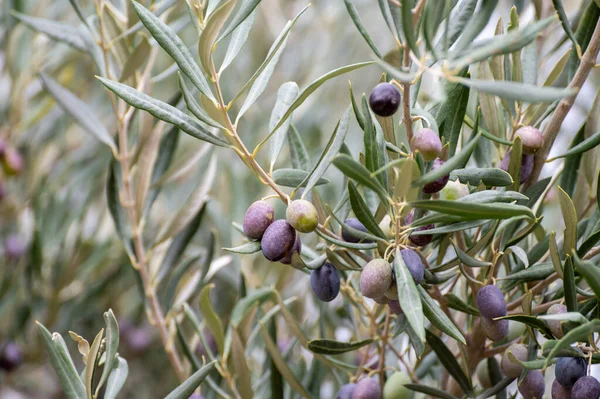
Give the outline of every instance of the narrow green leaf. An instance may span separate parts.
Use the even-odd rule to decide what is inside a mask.
[[[444,399],[459,399],[459,398],[447,392],[433,387],[429,385],[413,384],[404,384],[404,387],[412,391],[418,392],[433,397]]]
[[[517,271],[499,279],[506,280],[517,280],[521,283],[525,282],[542,280],[546,278],[554,272],[554,266],[550,263],[540,263],[532,266],[524,270]]]
[[[220,5],[208,18],[205,26],[200,35],[198,46],[198,51],[201,63],[207,73],[209,73],[213,67],[212,60],[212,56],[217,38],[226,21],[236,4],[236,0],[227,0]]]
[[[261,0],[243,0],[242,4],[239,8],[237,12],[230,22],[227,27],[220,36],[217,41],[218,42],[220,41],[234,31],[234,36],[237,31],[237,28],[246,23],[249,19],[254,18],[255,10]]]
[[[573,156],[577,155],[582,154],[594,148],[600,144],[600,130],[591,136],[582,141],[578,144],[572,147],[565,153],[554,157],[547,160],[546,163],[556,159]]]
[[[492,265],[492,263],[486,261],[482,261],[475,258],[466,253],[459,248],[454,242],[455,241],[450,240],[458,259],[460,260],[460,262],[469,267],[488,267]]]
[[[334,157],[332,162],[339,170],[347,176],[355,180],[359,183],[371,189],[376,192],[384,204],[388,205],[389,198],[385,189],[375,180],[371,178],[371,174],[364,166],[357,162],[349,156],[344,154],[342,154]]]
[[[385,235],[379,226],[376,220],[354,184],[350,181],[348,181],[348,188],[349,198],[354,214],[358,219],[367,229],[370,232],[381,238],[386,238]]]
[[[600,332],[600,320],[597,319],[582,325],[571,330],[560,339],[552,349],[549,353],[546,358],[546,362],[545,366],[547,367],[552,359],[561,352],[559,351],[569,348],[573,343],[586,341],[591,334]]]
[[[561,210],[565,225],[563,244],[563,251],[566,255],[570,255],[576,248],[577,240],[577,223],[578,221],[575,207],[569,196],[563,189],[559,187],[559,197]]]
[[[540,87],[524,83],[505,81],[499,82],[460,78],[458,77],[454,79],[461,84],[482,92],[493,94],[497,96],[511,100],[524,101],[531,103],[546,102],[550,102],[575,95],[577,94],[577,90],[568,88]]]
[[[336,239],[329,236],[317,230],[316,232],[319,236],[325,240],[343,248],[346,248],[362,250],[367,250],[377,248],[377,243],[352,243]]]
[[[408,205],[416,208],[429,210],[460,217],[464,220],[487,219],[505,219],[511,217],[523,215],[533,220],[535,216],[531,210],[525,206],[501,203],[489,204],[483,204],[467,202],[440,200],[419,200],[410,203]]]
[[[437,51],[442,51],[446,52],[450,46],[452,46],[462,33],[473,16],[478,0],[466,0],[461,2],[461,6],[455,10],[455,12],[451,17],[446,19],[446,32],[438,41],[435,47]]]
[[[155,117],[166,122],[176,126],[184,132],[194,137],[218,146],[228,147],[229,143],[215,136],[187,115],[178,109],[166,103],[153,98],[126,85],[113,81],[99,77],[97,77],[106,87],[133,107],[144,110],[148,112]]]
[[[166,396],[165,399],[188,399],[193,393],[196,389],[204,380],[215,367],[217,361],[212,361],[204,366],[192,375],[180,385]]]
[[[477,186],[482,183],[487,186],[505,187],[510,185],[514,182],[509,174],[501,169],[495,168],[468,168],[464,169],[455,169],[450,174],[450,179],[454,180],[458,179],[463,184],[469,184],[473,186]]]
[[[118,323],[112,309],[107,310],[103,315],[106,327],[105,352],[105,360],[102,374],[97,386],[95,395],[97,396],[100,388],[107,380],[114,367],[118,365],[117,352],[119,344],[119,330]]]
[[[86,43],[83,39],[82,34],[78,29],[70,25],[52,20],[29,16],[13,10],[12,15],[31,29],[40,32],[57,41],[62,42],[77,50],[85,52],[88,51]]]
[[[361,35],[375,54],[378,58],[382,58],[382,56],[363,24],[358,13],[351,0],[344,0],[345,5],[348,12],[354,24],[358,30]]]
[[[309,170],[311,169],[311,165],[309,156],[306,147],[302,138],[297,130],[293,124],[288,132],[288,141],[291,161],[294,169]]]
[[[96,139],[105,144],[116,154],[117,149],[112,136],[104,125],[89,106],[60,84],[44,73],[40,73],[40,79],[45,88],[63,109],[75,119],[77,123],[89,133],[93,135]]]
[[[276,184],[287,187],[306,187],[307,180],[310,176],[309,172],[303,170],[297,169],[278,169],[273,172],[271,177]],[[329,183],[329,180],[324,178],[319,178],[314,185],[317,186]]]
[[[440,330],[464,345],[466,345],[466,340],[460,331],[448,316],[444,313],[439,304],[434,301],[423,287],[419,285],[417,288],[422,302],[424,315],[430,322]]]
[[[104,331],[104,329],[102,329],[96,336],[90,348],[87,358],[87,363],[85,369],[85,381],[86,391],[88,399],[93,399],[93,378],[95,373],[99,355]]]
[[[440,338],[435,335],[428,330],[425,330],[427,342],[436,354],[442,364],[449,373],[459,384],[465,393],[469,394],[472,390],[470,379],[465,374],[458,362],[456,358]]]
[[[399,250],[397,248],[393,263],[398,295],[401,299],[400,304],[401,308],[410,326],[415,333],[417,338],[423,343],[425,340],[425,334],[423,308],[422,302],[418,291],[414,281],[408,269],[403,260]]]
[[[440,135],[446,142],[450,143],[448,155],[453,158],[457,147],[459,138],[465,118],[469,98],[470,88],[453,82],[449,82],[445,85],[444,89],[447,94],[447,99],[440,107],[436,116],[436,120],[440,128]],[[468,76],[468,69],[464,68],[459,75],[464,77]]]
[[[179,68],[190,80],[198,89],[200,92],[213,101],[215,100],[207,81],[201,70],[194,60],[192,55],[185,44],[175,33],[175,32],[150,11],[136,1],[132,0],[132,5],[140,20],[158,43],[169,55],[177,64]]]
[[[124,385],[128,375],[128,364],[126,360],[119,356],[117,362],[113,368],[108,378],[106,388],[104,394],[104,399],[116,399],[118,394]]]
[[[231,313],[230,324],[236,328],[237,328],[251,309],[256,305],[258,305],[268,300],[275,300],[275,293],[273,289],[269,288],[262,288],[243,298],[236,304]]]
[[[199,307],[205,322],[215,339],[219,353],[223,354],[224,348],[224,336],[223,327],[220,319],[215,312],[211,304],[209,295],[212,288],[214,288],[214,284],[207,284],[201,291],[199,297]]]
[[[295,82],[286,82],[278,89],[276,103],[271,114],[269,125],[270,130],[276,125],[281,118],[284,112],[298,96],[299,88]],[[283,146],[288,133],[288,130],[292,122],[292,118],[289,118],[280,128],[276,130],[269,143],[270,151],[270,171],[272,171],[275,163]]]
[[[417,76],[417,74],[413,72],[408,72],[402,71],[396,68],[390,64],[379,58],[376,62],[390,77],[400,82],[407,83],[411,83]]]
[[[106,186],[106,196],[108,209],[115,225],[116,231],[128,254],[133,257],[134,255],[131,239],[131,235],[127,221],[127,217],[125,211],[121,205],[119,194],[120,191],[121,173],[119,164],[117,160],[113,158],[110,163],[108,178]]]
[[[579,306],[577,298],[577,287],[575,278],[574,269],[573,258],[570,256],[568,256],[564,264],[564,273],[563,284],[565,300],[565,303],[569,312],[577,312]]]
[[[582,14],[575,33],[576,42],[581,46],[581,53],[584,53],[590,42],[594,31],[600,16],[600,5],[598,5],[596,1],[590,1],[585,9],[582,9]],[[566,69],[566,77],[568,81],[572,80],[580,64],[580,53],[576,51],[571,51]]]
[[[386,163],[386,151],[384,134],[377,120],[372,113],[367,103],[366,96],[363,96],[362,104],[365,117],[364,141],[365,167],[372,172],[382,171],[375,176],[382,186],[382,187],[386,187],[388,183],[387,169],[382,169]]]
[[[548,338],[552,338],[552,334],[547,325],[544,321],[536,317],[523,314],[517,315],[509,315],[497,318],[498,319],[504,319],[526,324],[538,330]]]
[[[413,24],[413,15],[412,10],[414,6],[414,0],[402,0],[402,26],[404,30],[405,38],[408,45],[412,52],[415,54],[417,58],[420,58],[420,54],[419,49],[416,42],[415,34]]]
[[[577,49],[577,53],[581,55],[581,50],[573,32],[570,25],[569,21],[567,17],[561,0],[552,0],[552,2],[560,20],[561,25],[567,36],[571,41],[573,43],[573,47]]]
[[[178,83],[180,90],[183,95],[184,100],[186,104],[187,109],[198,119],[203,122],[209,125],[220,129],[224,129],[222,125],[218,122],[213,119],[201,106],[195,98],[193,93],[187,86],[184,79],[178,71]]]
[[[308,349],[315,353],[326,355],[335,355],[344,353],[354,351],[373,342],[373,339],[369,338],[364,340],[351,342],[341,342],[332,340],[322,339],[312,340],[308,342]]]
[[[219,76],[229,66],[237,56],[246,42],[250,35],[250,31],[254,23],[256,11],[252,11],[243,22],[238,25],[233,31],[224,59],[219,70]],[[237,16],[232,20],[233,23]]]
[[[449,293],[444,296],[444,298],[447,304],[450,308],[469,314],[477,316],[480,314],[477,308],[466,303],[459,297],[452,293]]]
[[[583,276],[583,277],[593,291],[597,298],[600,298],[600,269],[590,261],[584,261],[576,255],[573,257],[578,273]]]
[[[270,135],[283,124],[296,108],[298,108],[308,97],[322,85],[330,79],[366,66],[372,65],[374,62],[362,62],[341,67],[331,71],[323,75],[312,82],[299,93],[298,97],[294,102],[287,110],[277,125],[271,131]]]
[[[576,154],[566,159],[562,173],[560,178],[560,182],[559,186],[570,196],[574,196],[580,166],[582,157],[582,154]],[[573,139],[570,145],[570,148],[574,148],[584,141],[585,137],[586,123],[584,123],[579,130]]]
[[[493,0],[482,0],[479,8],[469,21],[455,46],[455,51],[459,52],[467,48],[482,31],[488,23],[497,5],[497,1]]]

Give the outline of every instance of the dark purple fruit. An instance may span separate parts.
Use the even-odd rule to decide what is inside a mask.
[[[493,285],[487,285],[479,290],[476,299],[477,306],[482,316],[486,318],[495,318],[505,316],[507,312],[506,301],[500,289]]]
[[[534,161],[534,156],[532,155],[523,154],[522,156],[519,179],[521,184],[527,181],[529,178],[533,169]],[[500,165],[501,169],[508,172],[508,170],[510,159],[510,155],[511,151],[509,150],[505,155],[502,160]]]
[[[25,242],[22,237],[16,234],[14,234],[7,237],[4,243],[4,254],[8,261],[17,261],[24,255],[26,248]]]
[[[508,356],[509,352],[513,354],[518,360],[523,361],[527,361],[528,352],[527,347],[523,344],[514,344],[507,348],[502,357],[501,364],[501,369],[504,375],[508,377],[516,378],[520,376],[523,370],[523,366],[517,362],[513,362]]]
[[[482,317],[481,322],[482,328],[487,337],[491,340],[495,342],[502,340],[507,337],[508,333],[509,325],[509,321],[505,319],[495,320]]]
[[[286,211],[286,218],[288,222],[293,228],[302,233],[308,233],[314,231],[318,224],[318,217],[317,210],[311,202],[301,199],[299,200],[295,200],[290,203]]]
[[[551,393],[551,395],[552,399],[571,399],[571,388],[567,388],[562,386],[555,378],[552,384]]]
[[[372,378],[364,378],[357,383],[352,399],[382,399],[382,391],[379,383],[376,379]]]
[[[571,391],[571,399],[598,399],[600,396],[600,382],[595,378],[591,376],[584,376],[577,380],[573,387]]]
[[[403,260],[411,275],[415,283],[416,284],[420,284],[424,277],[424,265],[419,255],[414,251],[410,249],[402,249],[400,252]]]
[[[369,97],[369,106],[374,113],[379,116],[388,117],[394,114],[399,109],[401,97],[399,90],[394,85],[387,83],[379,83],[372,91]]]
[[[366,228],[358,219],[354,218],[347,218],[344,223],[350,227],[363,232],[367,232]],[[358,243],[362,238],[357,237],[347,230],[342,227],[342,237],[344,241],[354,243]],[[361,242],[372,242],[369,240],[364,240]]]
[[[340,290],[340,278],[339,273],[331,263],[325,261],[324,265],[317,269],[312,270],[310,278],[311,289],[317,298],[325,302],[329,302],[336,298]]]
[[[383,259],[378,258],[370,261],[363,269],[360,276],[359,287],[361,292],[365,297],[372,298],[380,298],[391,285],[393,277],[393,269],[389,262]]]
[[[542,399],[545,392],[545,385],[544,378],[542,374],[539,370],[530,370],[525,377],[521,382],[519,386],[519,391],[524,399]]]
[[[528,154],[534,154],[542,147],[543,141],[543,137],[541,132],[536,128],[532,126],[525,126],[520,128],[516,131],[515,135],[521,138],[523,153]]]
[[[409,236],[409,240],[412,244],[416,246],[421,247],[428,245],[433,239],[433,235],[429,234],[416,235],[410,234]],[[415,209],[413,207],[404,220],[404,224],[409,225],[413,222],[414,218]],[[415,229],[415,231],[423,231],[432,229],[435,227],[434,224],[428,224],[430,225],[421,226]]]
[[[23,353],[19,345],[14,342],[10,341],[4,344],[0,349],[0,370],[3,370],[7,372],[11,372],[18,368],[23,362]]]
[[[350,383],[342,386],[338,392],[336,396],[336,399],[352,399],[354,392],[356,388],[356,384],[352,383]]]
[[[422,187],[422,192],[428,194],[433,194],[438,192],[442,190],[447,184],[449,179],[449,175],[444,175],[446,176],[441,177],[433,182],[427,184]],[[431,169],[433,171],[444,165],[445,162],[439,158],[436,158],[433,162]]]
[[[392,313],[398,315],[403,314],[401,307],[398,300],[389,300],[388,305],[389,308]]]
[[[279,261],[284,264],[288,264],[288,265],[292,263],[292,254],[295,253],[301,254],[302,243],[299,234],[296,234],[296,238],[293,246],[291,250],[285,255],[283,259]]]
[[[556,378],[561,385],[568,388],[573,387],[576,381],[580,378],[586,375],[587,367],[586,362],[583,358],[571,357],[561,357],[556,360],[555,372]]]
[[[548,327],[554,336],[558,339],[562,338],[564,336],[564,332],[562,331],[561,320],[547,320]],[[548,309],[547,314],[552,315],[566,313],[567,309],[565,305],[561,304],[554,304]]]
[[[261,200],[253,203],[246,212],[243,223],[244,234],[251,239],[257,240],[261,239],[265,231],[274,221],[274,210],[272,206],[266,202]]]
[[[430,129],[426,128],[415,133],[412,139],[410,144],[413,151],[418,151],[422,156],[424,160],[428,162],[433,160],[437,158],[440,154],[442,149],[442,144],[438,134],[434,131]]]
[[[285,257],[292,249],[296,240],[296,232],[290,224],[285,220],[281,219],[275,221],[268,226],[261,239],[261,246],[263,255],[272,262],[279,261]]]

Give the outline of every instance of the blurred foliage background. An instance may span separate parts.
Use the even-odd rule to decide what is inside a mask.
[[[60,388],[48,363],[34,321],[38,320],[52,330],[66,334],[70,329],[89,339],[103,326],[101,313],[111,307],[120,321],[122,344],[119,351],[129,362],[130,373],[122,398],[151,398],[164,396],[177,382],[154,330],[148,326],[139,281],[116,234],[109,212],[105,193],[110,150],[87,134],[45,91],[37,75],[43,70],[89,105],[110,130],[116,127],[107,91],[94,77],[97,73],[91,57],[32,30],[13,16],[11,11],[66,23],[82,32],[83,28],[68,0],[0,0],[0,139],[22,155],[23,164],[21,172],[0,174],[0,240],[5,244],[0,251],[0,341],[15,340],[24,349],[25,363],[17,372],[0,376],[0,398],[61,398]],[[309,294],[308,276],[257,255],[238,257],[219,250],[240,244],[243,237],[231,224],[240,222],[248,205],[260,197],[271,194],[229,150],[213,147],[182,134],[174,156],[174,167],[157,200],[145,231],[154,234],[183,204],[205,174],[211,153],[217,153],[218,170],[202,224],[184,257],[204,256],[212,232],[216,232],[215,253],[207,276],[216,287],[211,293],[211,301],[218,314],[227,318],[238,297],[241,271],[249,288],[272,285],[289,297],[296,295],[301,299],[290,306],[306,332],[318,330],[321,323],[343,341],[352,333],[336,321],[346,313],[340,297],[322,313],[313,311],[319,306]],[[280,84],[293,79],[301,88],[315,78],[337,67],[374,58],[353,24],[341,0],[315,0],[293,29],[287,47],[264,94],[245,116],[238,132],[250,149],[268,133],[269,119]],[[348,102],[348,79],[356,93],[370,92],[382,74],[373,66],[330,81],[294,114],[295,125],[302,135],[312,158],[317,158]],[[256,21],[242,53],[222,77],[224,96],[230,99],[259,66],[277,34],[308,2],[297,0],[266,0],[257,8]],[[553,151],[564,152],[590,108],[600,79],[597,69],[591,74],[565,124]],[[176,68],[164,52],[160,50],[146,93],[167,102],[178,90]],[[390,50],[395,46],[372,0],[356,0],[355,5],[379,49]],[[196,43],[196,34],[182,0],[171,9],[168,22],[191,47]],[[525,19],[534,13],[529,1],[501,1],[483,35],[492,35],[495,23],[501,15],[507,22],[510,9],[514,4]],[[344,185],[339,172],[331,167],[326,176],[333,182],[321,189],[321,196],[335,203]],[[353,120],[346,142],[354,153],[360,151],[362,132]],[[442,96],[439,81],[424,81],[420,96],[426,99]],[[543,79],[564,51],[541,51],[548,55],[538,74]],[[546,45],[570,46],[557,26]],[[581,1],[563,1],[568,15],[577,20]],[[586,203],[587,191],[594,188],[594,181],[576,186],[584,201],[575,204],[580,210]],[[562,229],[560,218],[545,217],[544,224],[550,230]],[[316,396],[332,394],[333,387],[308,386]],[[153,124],[152,117],[142,112],[133,125]],[[94,13],[92,1],[81,0],[85,16]],[[198,292],[185,292],[185,280],[178,293],[193,298]],[[560,212],[556,201],[550,199],[549,213]],[[153,258],[160,259],[167,246],[159,246]],[[547,165],[543,175],[553,174],[556,164]],[[287,145],[279,163],[289,163]],[[276,210],[278,218],[286,211],[281,203]],[[296,356],[311,357],[306,351],[297,349]],[[265,354],[252,353],[258,364]],[[223,58],[225,46],[216,53],[216,59]],[[287,338],[281,335],[279,344],[285,348]],[[75,346],[70,345],[74,359],[78,357]],[[114,0],[116,8],[124,6],[120,0]],[[590,170],[597,171],[596,163],[590,162]],[[266,165],[266,153],[258,157]],[[594,150],[585,157],[598,157]],[[539,1],[547,9],[550,1]],[[311,372],[304,377],[310,383]]]

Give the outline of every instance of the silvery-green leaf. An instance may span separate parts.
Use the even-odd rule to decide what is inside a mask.
[[[454,78],[461,84],[472,88],[481,92],[493,94],[497,96],[511,100],[524,101],[531,103],[544,102],[550,102],[577,94],[577,90],[568,88],[540,87],[528,84],[507,81],[499,82],[460,78]]]
[[[378,58],[382,58],[381,54],[370,36],[367,31],[362,22],[358,13],[351,0],[344,0],[344,3],[349,14],[353,22],[361,35],[375,54]]]
[[[386,190],[381,186],[377,180],[371,178],[371,174],[364,166],[357,162],[349,156],[341,153],[333,158],[332,163],[347,176],[355,180],[359,183],[371,189],[376,192],[384,204],[389,204],[389,196]]]
[[[455,169],[450,174],[450,180],[458,180],[462,183],[467,184],[467,183],[473,186],[477,186],[481,183],[487,186],[505,187],[511,185],[513,181],[510,175],[502,169],[494,168],[468,168],[464,169]]]
[[[112,136],[98,117],[89,106],[78,98],[71,92],[62,86],[44,73],[40,73],[40,78],[47,91],[51,94],[61,107],[75,119],[79,125],[83,127],[88,132],[96,137],[100,141],[110,147],[114,154],[118,152]]]
[[[411,51],[415,54],[417,58],[420,58],[420,53],[418,48],[413,25],[413,15],[412,11],[415,4],[415,0],[402,0],[402,27],[404,31],[405,40],[409,47]]]
[[[309,341],[308,345],[308,349],[315,353],[329,355],[333,355],[345,353],[356,350],[360,348],[373,342],[373,339],[369,338],[364,340],[352,342],[341,342],[332,340],[324,339],[318,339]]]
[[[558,193],[559,193],[560,206],[565,226],[563,248],[565,255],[571,255],[576,248],[577,242],[577,214],[573,202],[566,192],[559,187]]]
[[[105,352],[105,360],[101,377],[96,388],[96,396],[99,390],[107,380],[109,376],[113,371],[114,367],[119,365],[117,359],[117,352],[119,344],[119,329],[118,324],[112,309],[110,309],[103,315],[106,326]]]
[[[118,357],[118,361],[112,370],[108,378],[106,387],[104,395],[104,399],[116,399],[119,392],[124,385],[128,375],[128,365],[126,360],[121,357]]]
[[[380,59],[379,58],[376,62],[388,75],[399,82],[408,83],[412,82],[416,78],[417,74],[413,72],[408,72],[402,71],[396,68],[390,64]]]
[[[159,44],[171,57],[176,62],[180,69],[200,91],[202,93],[209,98],[214,101],[214,97],[211,91],[207,81],[199,67],[194,60],[192,55],[181,39],[163,22],[151,12],[134,0],[132,0],[133,6],[141,21]]]
[[[410,326],[418,338],[421,342],[425,342],[425,334],[423,308],[420,296],[412,276],[403,260],[399,249],[397,249],[394,257],[393,266],[396,279],[396,283],[399,297],[402,298],[400,304],[402,311],[407,319]]]
[[[227,142],[215,136],[190,117],[178,109],[166,103],[151,97],[126,85],[99,77],[98,78],[106,87],[135,108],[145,110],[157,118],[178,127],[182,131],[194,137],[218,146],[230,146]]]
[[[231,248],[223,248],[224,251],[240,254],[250,254],[255,253],[261,250],[261,245],[260,241],[251,241],[237,247]]]
[[[472,16],[463,31],[455,46],[455,50],[458,52],[463,50],[472,43],[474,39],[478,36],[488,23],[496,7],[498,2],[494,0],[482,0],[478,9]]]
[[[303,170],[297,169],[289,169],[285,168],[283,169],[278,169],[273,172],[271,177],[276,184],[281,185],[287,187],[305,187],[307,182],[307,178],[310,173]],[[317,186],[329,183],[329,179],[321,178],[314,184]]]
[[[297,130],[293,124],[288,131],[288,142],[290,150],[290,155],[292,164],[295,169],[307,170],[311,169],[310,164],[311,164],[309,156],[302,138]]]
[[[474,13],[478,0],[462,0],[455,9],[457,10],[445,23],[448,30],[445,33],[438,41],[435,47],[437,51],[447,51],[450,46],[452,46],[464,30]]]
[[[284,111],[288,108],[298,95],[299,89],[298,85],[294,82],[285,82],[279,89],[277,93],[277,100],[270,117],[269,126],[270,131],[279,121],[283,115]],[[275,163],[284,144],[292,119],[290,118],[274,133],[269,143],[270,151],[270,171],[272,171]]]
[[[216,364],[216,361],[212,361],[204,366],[192,375],[180,385],[166,396],[165,399],[188,399],[192,394],[195,390],[204,380],[214,368]]]
[[[29,27],[46,35],[53,39],[67,44],[73,48],[80,51],[87,52],[87,47],[86,43],[82,38],[82,33],[76,28],[64,23],[42,18],[34,17],[23,14],[13,10],[12,15]]]
[[[212,65],[212,56],[217,38],[226,21],[236,4],[236,0],[227,0],[222,4],[207,18],[205,26],[200,35],[198,46],[198,51],[201,63],[206,73],[211,73]]]
[[[183,77],[178,72],[178,83],[188,109],[196,118],[210,126],[218,128],[223,129],[223,126],[208,115],[208,114],[200,105],[195,98],[193,93],[187,86]]]
[[[87,363],[85,369],[85,381],[86,391],[88,399],[93,397],[92,387],[93,383],[93,379],[96,369],[98,360],[99,362],[98,356],[100,352],[100,344],[101,346],[104,330],[103,328],[96,336],[91,346],[87,359]]]
[[[228,25],[217,41],[221,41],[225,37],[234,31],[249,20],[254,18],[254,13],[256,8],[261,0],[243,0],[243,1],[237,12]]]
[[[472,390],[471,382],[456,358],[440,338],[435,335],[428,330],[426,330],[427,343],[430,345],[444,367],[452,377],[456,380],[463,390],[469,397]]]
[[[223,61],[219,70],[219,75],[230,65],[237,56],[249,37],[249,33],[254,23],[256,11],[252,11],[242,23],[237,26],[234,30],[231,38]]]

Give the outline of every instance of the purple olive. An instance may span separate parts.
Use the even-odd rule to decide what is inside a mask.
[[[366,233],[367,231],[366,227],[356,218],[347,218],[344,223],[350,227],[361,231]],[[354,243],[358,243],[362,239],[354,235],[349,231],[343,228],[342,229],[342,237],[344,241]],[[369,240],[362,240],[363,243],[372,242]]]
[[[571,391],[571,399],[598,399],[600,396],[600,382],[595,378],[591,376],[585,376],[578,379],[574,385]]]
[[[399,109],[401,97],[399,90],[393,85],[389,83],[379,83],[372,91],[369,97],[369,105],[371,109],[376,115],[386,117],[392,116]]]
[[[410,234],[408,238],[412,244],[416,246],[421,247],[428,245],[433,239],[433,235],[429,234],[416,235]],[[409,225],[413,222],[414,218],[415,209],[413,207],[404,220],[404,224]],[[432,229],[435,227],[433,223],[428,225],[421,226],[415,229],[415,231],[424,231]]]
[[[244,233],[249,239],[260,240],[266,230],[274,221],[274,210],[272,206],[266,202],[261,200],[253,203],[246,212],[243,223],[243,227]]]
[[[302,243],[299,234],[296,234],[296,238],[294,244],[292,248],[280,261],[281,263],[286,264],[292,264],[292,255],[295,253],[301,254]]]
[[[571,393],[572,389],[570,388],[564,387],[557,381],[559,380],[554,379],[551,389],[551,395],[552,399],[571,399]]]
[[[523,344],[514,344],[506,349],[502,357],[501,363],[501,367],[502,371],[505,376],[510,377],[516,378],[520,376],[523,370],[523,366],[520,364],[512,361],[508,356],[509,352],[513,354],[515,358],[521,361],[527,361],[528,352],[527,347]]]
[[[519,179],[521,184],[528,180],[532,172],[534,164],[534,156],[532,155],[523,154],[522,156],[521,163]],[[510,157],[511,151],[509,150],[505,155],[502,160],[500,165],[501,169],[508,172],[508,169],[510,161]]]
[[[382,391],[379,383],[376,379],[372,378],[364,378],[357,383],[352,399],[382,399]]]
[[[360,276],[359,287],[361,292],[365,297],[372,298],[378,298],[391,286],[393,277],[393,269],[389,262],[383,259],[378,258],[370,261],[363,269]]]
[[[543,141],[543,136],[541,132],[536,128],[532,126],[523,126],[516,131],[515,135],[521,138],[523,153],[530,155],[535,153],[542,147]]]
[[[508,335],[509,321],[504,319],[495,320],[483,317],[482,316],[481,321],[482,328],[487,337],[491,340],[495,342],[502,340]]]
[[[421,283],[424,277],[424,265],[420,256],[414,251],[410,249],[402,249],[400,252],[404,263],[408,269],[414,281],[417,285]]]
[[[340,278],[339,273],[335,267],[329,262],[325,262],[324,265],[317,269],[312,270],[310,278],[311,289],[317,298],[325,302],[330,302],[338,296],[340,289]]]
[[[128,330],[124,337],[124,340],[127,346],[132,352],[137,353],[143,353],[149,348],[152,343],[153,339],[152,329],[147,326],[142,326],[138,327],[134,326]]]
[[[433,182],[427,184],[422,187],[422,192],[428,194],[433,194],[438,192],[442,190],[447,184],[449,179],[449,175],[446,175],[439,178]],[[431,169],[433,171],[443,166],[445,162],[439,158],[436,158],[433,162]]]
[[[290,224],[285,220],[281,219],[275,221],[268,226],[261,239],[261,246],[263,255],[272,262],[279,261],[285,257],[292,249],[296,240],[296,232]]]
[[[564,332],[562,330],[561,320],[547,320],[548,327],[554,336],[558,339],[562,338],[564,336]],[[561,304],[554,304],[548,309],[547,314],[552,315],[566,313],[567,309],[565,305]]]
[[[14,234],[7,237],[4,243],[4,250],[5,256],[8,261],[16,262],[24,255],[26,250],[26,246],[25,242],[22,237],[16,234]]]
[[[544,378],[542,374],[539,370],[530,370],[525,377],[521,382],[519,386],[519,391],[524,398],[525,399],[542,399],[545,391],[545,383]]]
[[[495,318],[505,316],[507,312],[506,302],[504,296],[499,288],[493,285],[487,285],[479,290],[476,299],[477,306],[482,316],[488,318]]]
[[[391,312],[394,314],[398,315],[403,314],[403,312],[400,305],[398,300],[391,300],[388,302],[388,306]]]
[[[587,367],[586,361],[582,358],[574,357],[559,357],[556,362],[555,371],[556,378],[561,385],[568,388],[573,386],[577,380],[586,375]]]
[[[352,399],[354,392],[356,388],[356,384],[352,383],[350,383],[342,386],[338,392],[336,396],[336,399]]]
[[[0,349],[0,370],[3,370],[7,372],[11,372],[18,368],[23,362],[24,358],[23,353],[20,346],[13,341],[9,341],[4,344]]]
[[[426,162],[435,160],[440,154],[442,150],[442,144],[438,134],[438,133],[430,129],[426,128],[415,133],[410,143],[412,151],[418,151]]]

